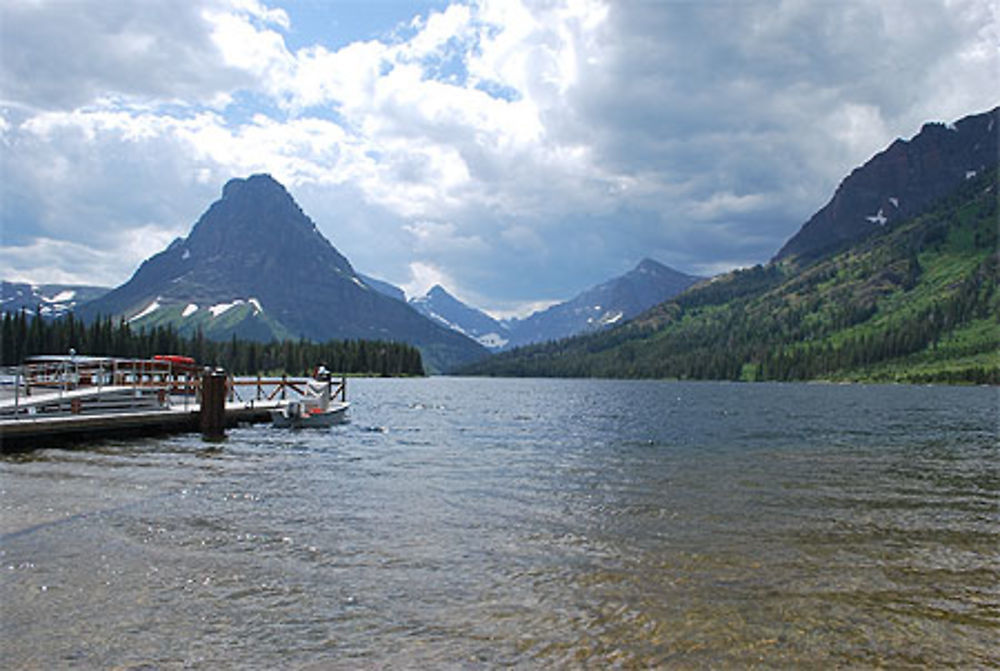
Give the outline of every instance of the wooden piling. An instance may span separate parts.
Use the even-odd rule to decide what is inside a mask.
[[[221,369],[210,371],[206,370],[202,377],[202,388],[200,412],[200,423],[203,440],[214,442],[225,440],[225,425],[226,421],[225,406],[227,387],[227,376]]]

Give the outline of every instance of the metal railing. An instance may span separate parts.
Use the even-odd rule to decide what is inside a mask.
[[[180,402],[186,410],[192,402],[200,406],[202,390],[202,375],[213,370],[192,364],[158,359],[124,359],[108,357],[81,357],[71,355],[33,358],[22,365],[8,370],[4,386],[13,386],[13,404],[8,393],[0,400],[0,417],[18,417],[43,413],[62,413],[81,414],[84,404],[77,392],[87,390],[97,393],[88,395],[86,402],[88,411],[99,411],[104,407],[121,409],[123,402],[122,390],[127,389],[130,408],[170,407],[175,402]],[[226,398],[231,402],[240,402],[252,405],[264,401],[286,400],[291,392],[304,397],[310,378],[300,377],[240,377],[226,376]],[[346,401],[346,377],[338,380],[328,379],[329,397]],[[252,387],[252,394],[240,393]]]

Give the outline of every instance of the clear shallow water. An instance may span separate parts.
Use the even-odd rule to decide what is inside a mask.
[[[322,432],[285,432],[262,426],[235,429],[221,447],[206,446],[196,435],[99,444],[77,451],[47,450],[0,460],[0,661],[5,667],[246,668],[470,667],[745,667],[913,665],[1000,666],[1000,457],[997,389],[541,380],[351,380],[352,423]]]

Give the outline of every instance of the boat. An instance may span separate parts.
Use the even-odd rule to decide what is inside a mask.
[[[332,382],[328,379],[313,379],[306,382],[304,390],[299,398],[291,400],[282,407],[271,410],[272,425],[277,428],[325,428],[347,421],[347,411],[350,404],[345,400],[332,400]]]

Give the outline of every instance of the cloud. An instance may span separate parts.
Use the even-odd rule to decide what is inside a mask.
[[[253,85],[246,73],[221,63],[199,4],[166,0],[148,0],[138,5],[126,2],[74,2],[13,0],[0,8],[0,88],[6,104],[36,110],[73,109],[112,95],[144,99],[204,100],[239,87]],[[240,3],[250,8],[258,3]]]
[[[419,262],[414,262],[409,265],[410,278],[408,282],[401,285],[408,297],[418,297],[425,294],[436,285],[449,286],[454,286],[454,281],[442,270],[430,264]]]
[[[442,277],[452,291],[500,311],[516,310],[516,304],[564,298],[652,256],[685,271],[702,273],[766,260],[830,196],[840,178],[899,136],[911,136],[927,120],[950,120],[995,106],[999,9],[989,0],[853,0],[841,4],[790,0],[646,3],[587,0],[486,0],[456,2],[359,40],[289,46],[299,7],[275,0],[227,0],[65,3],[40,0],[5,3],[0,10],[0,140],[3,144],[0,201],[5,266],[39,282],[79,275],[122,281],[133,271],[143,246],[125,242],[138,231],[149,245],[185,233],[230,177],[268,171],[285,184],[321,229],[361,271],[415,288]],[[59,262],[60,243],[77,251]]]
[[[66,240],[43,237],[36,237],[27,245],[0,246],[0,266],[6,268],[4,279],[11,281],[23,281],[31,283],[49,283],[112,286],[121,281],[118,266],[122,261],[136,267],[145,259],[166,247],[173,239],[170,233],[153,225],[117,231],[117,240],[109,240],[107,244],[99,246]],[[75,265],[67,266],[65,262],[67,258],[77,260]]]

